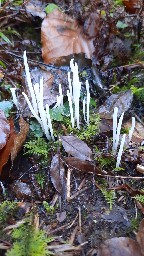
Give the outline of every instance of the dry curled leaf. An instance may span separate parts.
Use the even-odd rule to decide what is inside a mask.
[[[8,137],[9,137],[10,131],[10,126],[8,121],[5,116],[4,112],[1,110],[0,111],[0,150],[6,145]]]
[[[91,58],[92,54],[94,50],[93,41],[90,39],[83,33],[82,28],[77,22],[77,21],[73,19],[56,8],[52,13],[51,13],[43,20],[41,30],[42,51],[42,55],[45,63],[56,62],[59,58],[63,56],[67,56],[71,54],[85,53],[87,58]]]
[[[87,144],[76,137],[74,136],[62,136],[61,139],[62,140],[62,144],[65,150],[68,154],[78,158],[82,160],[90,160],[90,158],[92,154],[92,153],[91,149],[87,146]]]

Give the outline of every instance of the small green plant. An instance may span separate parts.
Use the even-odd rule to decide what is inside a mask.
[[[47,203],[49,202],[43,201],[43,205],[45,209],[48,214],[54,214],[55,208],[52,206]]]
[[[0,226],[2,226],[6,223],[9,218],[13,217],[16,211],[17,207],[17,203],[16,202],[12,202],[7,200],[3,202],[0,205]]]
[[[143,204],[144,204],[144,195],[137,195],[133,197],[133,198]]]
[[[97,134],[98,134],[99,130],[100,116],[98,114],[94,114],[90,116],[90,122],[89,126],[82,128],[78,135],[78,136],[81,140],[85,140],[88,141]]]
[[[123,5],[123,1],[121,0],[113,0],[113,4],[116,6],[121,5]]]
[[[131,90],[132,92],[136,97],[139,101],[142,101],[140,102],[144,104],[144,87],[139,88],[134,86],[131,86]]]
[[[108,190],[105,188],[101,188],[101,191],[104,196],[107,203],[109,204],[110,210],[112,210],[113,204],[115,200],[116,197],[115,192],[114,190]]]
[[[108,167],[112,167],[112,169],[115,164],[115,159],[111,156],[107,157],[103,157],[102,155],[97,157],[96,158],[97,162],[100,164],[101,168]]]
[[[44,186],[44,183],[46,178],[44,173],[39,173],[35,174],[35,177],[37,182],[43,190]]]
[[[39,156],[43,156],[45,159],[48,155],[48,153],[49,149],[48,144],[45,140],[46,139],[41,138],[37,138],[32,140],[31,140],[26,143],[25,143],[24,147],[27,151],[26,150],[26,154],[33,154]]]
[[[12,233],[12,237],[14,241],[13,246],[10,250],[7,251],[6,256],[47,256],[52,255],[54,254],[47,250],[47,244],[54,240],[52,237],[47,237],[44,231],[37,229],[32,225],[29,224],[29,223],[25,223],[27,224],[22,225],[18,228],[15,229]]]
[[[100,116],[98,114],[94,114],[90,116],[90,122],[89,126],[80,127],[82,128],[79,130],[76,128],[72,128],[69,120],[67,119],[65,119],[65,124],[67,128],[68,133],[72,133],[78,136],[79,138],[79,139],[83,140],[90,141],[91,137],[92,138],[97,134],[98,134],[99,130]]]
[[[137,230],[139,225],[140,220],[137,218],[133,218],[131,221],[131,227],[132,231],[135,230]]]
[[[38,158],[39,162],[39,166],[46,167],[51,159],[52,153],[55,153],[57,151],[60,144],[59,141],[47,141],[43,138],[37,138],[37,137],[25,143],[24,147],[26,151],[25,154],[32,155],[36,156]],[[43,186],[42,184],[44,183],[42,176],[40,177],[38,174],[37,179],[41,184]]]

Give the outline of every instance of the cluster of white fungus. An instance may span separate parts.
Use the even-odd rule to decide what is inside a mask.
[[[40,83],[32,84],[31,77],[27,60],[26,51],[25,51],[23,56],[25,68],[26,77],[28,86],[30,92],[31,102],[28,97],[24,92],[22,93],[28,105],[31,112],[36,119],[40,124],[48,140],[52,139],[54,140],[53,130],[49,110],[49,106],[47,103],[45,109],[43,102],[43,78],[40,79]],[[71,72],[68,72],[68,76],[69,90],[67,90],[67,95],[69,104],[71,123],[74,129],[75,122],[78,129],[80,128],[80,119],[79,114],[80,110],[79,101],[80,103],[81,84],[78,73],[78,67],[77,63],[74,63],[74,59],[71,59],[70,64]],[[118,150],[117,158],[116,167],[119,167],[124,147],[126,140],[126,134],[124,134],[120,142],[120,138],[121,127],[124,115],[124,111],[119,118],[119,122],[117,121],[118,117],[118,109],[119,108],[115,107],[113,117],[113,150],[114,154],[116,154],[119,144],[120,143],[119,152]],[[86,80],[86,91],[87,93],[86,98],[83,99],[83,113],[84,119],[89,126],[89,109],[90,99],[89,84]],[[63,97],[61,84],[59,84],[59,96],[57,96],[57,102],[55,107],[63,106]],[[15,92],[16,88],[11,88],[12,98],[13,96],[13,102],[19,110],[19,104]],[[135,126],[135,119],[136,118],[132,117],[132,126],[129,132],[128,140],[130,143]]]
[[[116,107],[114,108],[113,119],[113,152],[116,153],[119,145],[119,141],[120,143],[120,147],[118,153],[117,157],[116,168],[118,168],[120,164],[121,159],[124,147],[124,145],[126,141],[126,134],[123,134],[121,141],[121,143],[120,140],[120,135],[122,123],[124,115],[124,111],[121,115],[119,119],[119,122],[117,121],[118,117],[118,108]],[[128,142],[132,141],[131,140],[132,136],[135,126],[135,117],[132,117],[132,125],[130,131],[129,129]]]

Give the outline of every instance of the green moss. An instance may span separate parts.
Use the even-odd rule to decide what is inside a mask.
[[[101,168],[108,167],[114,168],[115,162],[115,158],[114,160],[113,156],[109,157],[111,156],[107,157],[103,157],[102,155],[100,156],[99,156],[95,158],[99,164],[100,164]]]
[[[72,129],[71,124],[70,120],[66,119],[65,118],[65,123],[67,130],[67,132],[70,134],[71,133],[78,136],[80,138],[78,139],[89,141],[96,135],[99,133],[100,116],[97,114],[92,114],[90,117],[90,122],[89,126],[86,125],[82,127],[82,124],[80,128],[81,129],[73,128]]]
[[[47,247],[47,243],[53,241],[53,238],[49,237],[47,237],[44,231],[37,229],[33,226],[28,223],[27,223],[15,229],[12,234],[13,242],[14,240],[13,247],[9,250],[7,251],[6,256],[45,256],[52,255],[52,253],[48,251]]]
[[[43,165],[47,165],[51,158],[52,153],[56,152],[59,146],[59,141],[47,141],[43,138],[35,138],[25,143],[24,147],[26,151],[25,154],[33,155],[37,156],[40,161],[40,164]],[[39,176],[38,179],[40,178]]]
[[[110,210],[112,210],[113,204],[115,200],[116,197],[115,192],[114,190],[107,190],[106,188],[102,188],[101,191],[104,196],[107,203],[109,204]]]
[[[49,202],[43,201],[43,205],[45,209],[48,214],[54,214],[55,210],[56,209],[52,206],[47,203]]]
[[[138,99],[143,105],[144,103],[144,87],[139,88],[134,86],[131,86],[131,89],[133,93],[136,97],[136,99]]]
[[[45,173],[41,172],[43,173],[40,172],[40,173],[35,174],[35,177],[37,182],[43,190],[44,187],[44,185],[46,178]]]
[[[12,202],[7,200],[3,202],[0,205],[0,227],[4,226],[5,224],[8,220],[9,219],[12,217],[14,217],[17,207],[17,203],[16,202]]]
[[[133,197],[133,198],[143,204],[144,204],[144,195],[137,195]]]

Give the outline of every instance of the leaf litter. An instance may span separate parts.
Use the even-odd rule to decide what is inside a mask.
[[[107,155],[111,156],[108,151],[111,150],[111,143],[109,139],[112,128],[112,124],[107,123],[105,127],[99,135],[99,141],[96,134],[88,144],[72,136],[63,136],[62,143],[65,150],[64,155],[68,153],[67,157],[52,152],[48,153],[51,157],[51,162],[45,167],[47,176],[44,182],[44,189],[41,188],[34,175],[45,171],[39,167],[40,163],[36,156],[29,157],[29,165],[27,162],[19,168],[15,166],[17,173],[20,171],[18,181],[24,189],[26,183],[30,190],[30,197],[27,199],[23,192],[20,197],[19,200],[34,200],[39,210],[43,228],[50,229],[53,234],[60,234],[59,239],[51,248],[56,255],[62,251],[63,255],[94,255],[93,252],[102,255],[112,255],[112,249],[116,255],[140,255],[143,251],[143,223],[139,228],[137,235],[137,242],[130,226],[130,221],[135,218],[138,210],[139,220],[142,219],[143,207],[143,203],[132,197],[138,195],[143,195],[142,186],[143,188],[142,173],[136,173],[136,168],[137,164],[144,165],[143,154],[143,149],[138,149],[143,140],[143,124],[135,137],[136,146],[132,145],[123,156],[122,163],[123,171],[116,173],[110,167],[105,169],[93,158]],[[109,77],[103,81],[109,86],[110,78],[113,78],[115,74],[120,75],[117,78],[119,87],[124,75],[121,70],[131,71],[130,65],[125,65],[126,61],[131,53],[130,44],[123,37],[125,31],[130,32],[135,26],[136,21],[134,17],[128,17],[129,13],[136,13],[141,15],[141,0],[136,3],[127,1],[120,1],[126,6],[120,6],[113,11],[113,1],[100,1],[87,3],[87,1],[71,1],[71,5],[65,1],[56,1],[60,7],[68,7],[66,13],[58,11],[52,12],[44,19],[43,24],[47,21],[45,34],[42,35],[44,63],[62,63],[62,59],[66,61],[65,54],[70,59],[69,54],[84,52],[90,59],[92,55],[95,61],[91,64],[97,63],[98,71],[98,75],[102,75],[105,71],[109,73]],[[95,92],[95,85],[91,84],[94,97],[100,97],[100,106],[104,109],[102,114],[105,119],[111,119],[114,106],[121,107],[121,111],[127,111],[129,108],[133,108],[132,97],[130,91],[120,93],[116,98],[114,94],[109,91],[108,95],[112,94],[109,99],[105,93],[106,87],[102,85],[100,93]],[[20,14],[22,10],[19,6],[20,11],[15,22],[10,16],[6,20],[2,15],[2,20],[8,23],[12,21],[13,25],[20,21],[29,22],[27,26],[37,21],[33,16],[38,16],[42,18],[41,14],[44,15],[44,8],[39,2],[36,7],[34,1],[28,1],[34,5],[28,8],[30,15],[24,17]],[[48,194],[52,200],[48,199],[51,204],[55,200],[51,191],[52,185],[48,183],[48,175],[50,175],[51,180],[55,189],[58,193],[59,197],[59,207],[53,216],[47,216],[41,205],[42,201],[46,199]],[[11,125],[10,134],[7,133],[6,144],[1,151],[1,159],[5,159],[1,164],[1,171],[7,162],[13,148],[16,134],[13,123]],[[106,182],[107,190],[112,189],[116,192],[117,198],[114,202],[112,211],[109,210],[108,203],[96,185],[97,178],[103,183]],[[14,50],[19,51],[19,57],[24,49],[29,48],[29,60],[37,59],[40,49],[39,44],[35,44],[35,48],[31,41],[25,46],[25,39],[22,44],[15,42]],[[21,67],[15,70],[16,62],[21,61],[16,56],[10,59],[7,52],[1,55],[14,63],[13,58],[15,58],[14,70],[7,64],[7,69],[11,73],[3,72],[8,80],[13,82],[15,88],[15,81],[19,81]],[[15,148],[15,152],[13,158],[19,158],[19,150],[25,140],[27,127],[24,126],[19,135],[18,141],[19,146]],[[58,85],[61,81],[56,78],[52,82],[53,84],[48,93],[44,94],[48,102],[50,90],[56,96],[54,90],[54,83],[58,95]],[[70,173],[69,179],[70,183],[71,200],[66,202],[61,197],[66,199],[66,184],[68,177],[68,173]],[[73,244],[81,244],[77,246],[66,244],[60,238],[61,235],[65,240],[73,234]],[[13,200],[16,196],[15,192],[13,196],[13,186],[9,192],[9,197]],[[117,60],[118,67],[111,66],[112,60]],[[38,68],[32,76],[41,75]],[[120,210],[122,212],[123,218],[118,222]],[[48,32],[52,32],[51,37],[47,40]],[[86,236],[84,244],[80,237]],[[7,7],[4,11],[7,15],[9,11]],[[13,47],[9,45],[9,51],[13,51]],[[57,69],[57,78],[61,71]],[[67,81],[64,85],[64,90],[66,90]],[[5,146],[7,153],[3,154]],[[70,40],[74,36],[77,40]],[[117,81],[112,80],[112,83],[117,83]],[[65,26],[65,20],[67,20],[67,26]],[[2,76],[2,82],[6,77]],[[36,26],[36,33],[39,33]],[[24,29],[24,39],[26,34]],[[109,124],[109,134],[107,130]],[[11,139],[10,145],[7,143]],[[131,237],[126,237],[126,233]],[[38,193],[38,202],[36,201]],[[30,51],[33,49],[34,54]],[[110,66],[111,70],[107,70]],[[100,150],[96,154],[95,151]],[[34,183],[32,187],[30,183]],[[39,11],[39,6],[42,7]]]

